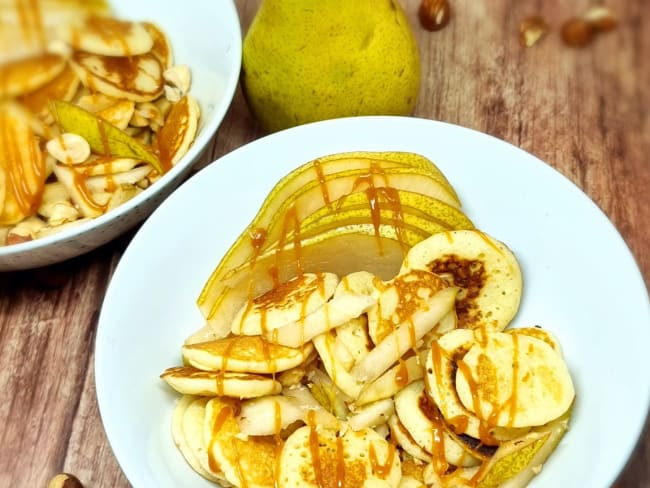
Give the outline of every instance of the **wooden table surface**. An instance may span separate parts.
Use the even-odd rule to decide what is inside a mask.
[[[485,132],[517,145],[546,161],[582,188],[608,215],[624,237],[637,260],[647,285],[650,281],[650,160],[650,61],[650,11],[645,0],[606,0],[621,20],[617,29],[602,35],[584,49],[564,47],[558,31],[563,21],[587,9],[590,0],[561,1],[557,0],[450,0],[454,15],[446,29],[434,33],[423,30],[417,20],[418,0],[402,0],[419,42],[422,62],[422,87],[415,112],[417,116],[446,121]],[[61,471],[75,473],[87,487],[121,487],[129,485],[116,462],[102,428],[96,402],[93,371],[93,348],[99,310],[109,280],[133,232],[105,246],[70,262],[43,269],[0,274],[0,487],[45,487],[50,477]],[[205,160],[210,161],[262,135],[239,92]],[[650,487],[650,433],[646,427],[639,445],[616,486],[623,487]],[[518,44],[519,21],[533,14],[542,14],[552,27],[547,37],[530,49]],[[260,0],[236,0],[244,33]],[[616,265],[603,256],[603,265]]]

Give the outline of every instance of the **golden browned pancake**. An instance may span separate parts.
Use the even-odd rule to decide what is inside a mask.
[[[313,350],[313,345],[310,343],[301,348],[291,348],[271,343],[259,336],[229,336],[229,337],[212,341],[183,346],[183,356],[188,363],[202,369],[215,371],[220,370],[239,372],[262,373],[274,373],[284,371],[296,367],[305,361]]]
[[[205,371],[192,367],[182,366],[169,368],[161,374],[161,378],[174,389],[180,393],[189,395],[212,396],[223,396],[235,398],[253,398],[271,394],[278,394],[283,386],[277,381],[269,377],[247,373]]]
[[[213,469],[221,471],[229,483],[239,487],[258,488],[270,488],[274,486],[275,472],[277,463],[276,459],[281,446],[275,438],[270,436],[242,437],[238,422],[235,416],[238,410],[238,402],[220,398],[213,398],[206,404],[204,430],[204,441],[208,447],[209,462]]]
[[[278,488],[337,488],[341,486],[348,488],[363,488],[377,482],[378,486],[397,487],[401,477],[400,460],[396,448],[373,430],[367,429],[356,432],[352,430],[338,431],[316,427],[304,426],[296,431],[287,439],[280,458],[277,483]]]

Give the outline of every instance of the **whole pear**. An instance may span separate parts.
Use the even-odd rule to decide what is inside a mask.
[[[419,89],[420,71],[418,47],[407,18],[397,0],[263,0],[243,41],[242,87],[251,110],[266,130],[273,131],[318,120],[357,115],[407,115],[413,111]]]

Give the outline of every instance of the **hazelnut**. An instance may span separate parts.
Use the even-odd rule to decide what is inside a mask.
[[[582,19],[578,18],[572,18],[564,23],[561,30],[562,39],[565,44],[572,47],[584,47],[592,40],[594,32],[593,28],[589,23]]]
[[[66,473],[62,473],[55,476],[49,483],[48,488],[83,488],[83,486],[79,479],[74,476]]]
[[[449,21],[451,13],[449,4],[447,0],[422,0],[419,9],[418,14],[421,25],[426,29],[432,31],[436,31],[445,27]]]
[[[530,47],[537,43],[549,30],[549,26],[545,19],[540,16],[532,16],[521,21],[520,26],[520,44],[524,47]]]
[[[581,18],[584,20],[595,30],[599,32],[604,32],[612,30],[618,25],[618,21],[612,10],[610,8],[600,5],[602,6],[591,6]]]

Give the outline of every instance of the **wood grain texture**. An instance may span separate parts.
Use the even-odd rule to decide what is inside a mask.
[[[647,287],[650,283],[650,162],[650,62],[650,10],[645,0],[607,0],[607,4],[619,15],[620,26],[584,49],[570,49],[561,44],[557,30],[564,20],[583,11],[590,4],[588,0],[565,2],[558,0],[450,0],[454,15],[448,27],[434,34],[419,28],[416,16],[418,0],[402,0],[418,38],[422,62],[422,86],[414,115],[458,124],[494,135],[528,151],[550,164],[584,190],[612,221],[624,237],[640,266]],[[109,245],[62,265],[30,271],[0,274],[0,424],[0,487],[45,487],[52,476],[61,470],[76,474],[87,487],[129,487],[113,456],[102,429],[95,398],[93,370],[93,346],[99,310],[108,281],[132,232]],[[239,91],[205,159],[206,163],[262,135]],[[618,488],[650,488],[650,434],[646,428],[640,443],[617,484]],[[518,43],[518,21],[532,14],[542,14],[553,29],[537,46],[525,50]],[[260,0],[236,0],[244,32]],[[612,265],[603,256],[603,265]]]

